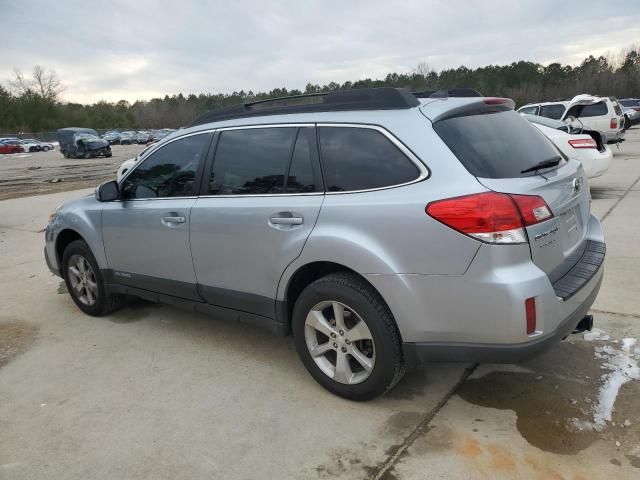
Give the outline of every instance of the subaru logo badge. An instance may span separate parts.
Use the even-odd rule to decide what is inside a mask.
[[[582,179],[578,178],[574,178],[572,183],[574,191],[576,192],[580,191],[580,190],[582,186]]]

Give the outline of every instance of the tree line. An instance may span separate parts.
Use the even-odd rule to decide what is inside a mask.
[[[366,79],[321,85],[308,83],[304,90],[280,88],[265,92],[241,91],[231,93],[181,94],[130,103],[124,100],[114,103],[102,101],[89,105],[61,101],[63,86],[55,72],[36,66],[29,77],[15,70],[15,79],[0,85],[0,132],[36,132],[52,131],[65,126],[78,126],[102,129],[176,128],[187,124],[204,111],[248,101],[307,93],[319,93],[343,89],[390,86],[407,88],[414,91],[452,87],[472,87],[489,96],[511,97],[519,105],[531,102],[571,98],[580,92],[619,97],[640,97],[640,46],[621,53],[616,61],[604,56],[586,58],[577,66],[552,63],[546,66],[528,61],[520,61],[505,65],[492,65],[472,69],[464,66],[436,71],[422,62],[410,73],[389,73],[384,79]]]

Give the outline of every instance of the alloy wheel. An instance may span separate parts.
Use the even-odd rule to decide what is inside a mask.
[[[98,287],[94,271],[86,258],[77,254],[70,256],[67,269],[69,281],[71,285],[73,295],[84,305],[91,306],[96,303],[98,295]]]
[[[372,335],[366,323],[356,311],[347,305],[337,301],[324,301],[315,305],[308,313],[305,320],[305,340],[308,351],[315,363],[325,375],[342,384],[357,384],[366,380],[373,370],[376,357],[375,346]]]

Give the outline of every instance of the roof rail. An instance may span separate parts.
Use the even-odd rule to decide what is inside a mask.
[[[324,93],[307,94],[262,100],[235,105],[206,112],[188,125],[189,127],[213,122],[247,117],[299,113],[339,111],[368,110],[383,110],[406,109],[418,106],[420,102],[408,90],[399,88],[382,87],[380,88],[369,88],[342,90]]]
[[[412,93],[418,98],[438,98],[461,97],[482,97],[483,95],[478,91],[476,89],[463,87],[457,88],[453,88],[434,90],[426,90]]]

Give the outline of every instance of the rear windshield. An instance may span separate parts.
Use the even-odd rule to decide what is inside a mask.
[[[590,117],[607,115],[608,111],[606,103],[603,101],[592,104],[584,105],[575,105],[570,108],[566,116],[566,117],[573,116],[577,118],[582,117]]]
[[[510,178],[528,176],[533,174],[520,172],[546,160],[558,157],[560,153],[542,133],[519,114],[511,110],[507,111],[449,118],[435,123],[432,127],[470,173],[477,177],[490,178]]]
[[[640,102],[639,102],[635,100],[619,100],[618,102],[622,105],[626,107],[631,107],[640,106]]]

